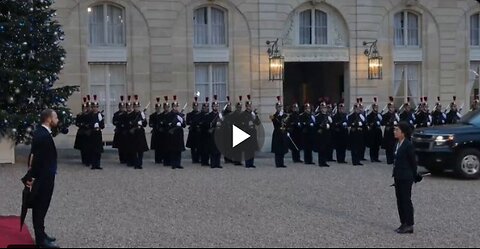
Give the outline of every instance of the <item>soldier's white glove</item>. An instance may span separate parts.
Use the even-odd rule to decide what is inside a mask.
[[[310,123],[310,127],[314,127],[314,124],[312,123]]]
[[[395,116],[397,121],[400,120],[400,116],[397,114],[395,114]]]
[[[377,115],[377,116],[380,121],[384,120],[383,119],[382,115],[380,114]]]
[[[345,121],[343,124],[344,127],[347,127],[348,125]]]
[[[178,122],[177,125],[177,127],[181,127],[182,126],[181,122]]]
[[[463,116],[459,113],[457,113],[457,116],[460,120],[462,117]]]
[[[411,120],[410,119],[410,124],[413,125],[413,121]]]
[[[363,114],[360,114],[360,118],[361,118],[363,122],[365,122],[365,118]]]
[[[283,117],[284,113],[282,110],[279,114],[280,117]]]
[[[96,129],[100,128],[99,123],[95,123],[94,128]]]
[[[330,129],[330,124],[327,124],[326,127],[328,129]]]
[[[333,123],[333,121],[331,117],[328,117],[328,121],[329,123]]]
[[[362,122],[358,122],[359,127],[360,126],[363,126],[363,123]]]
[[[103,119],[103,115],[100,113],[98,113],[98,119],[100,123]]]
[[[141,112],[142,119],[146,119],[146,116],[144,112]]]
[[[219,116],[220,120],[223,120],[223,116],[222,113],[219,113]]]
[[[398,122],[396,121],[394,121],[394,125],[397,126],[398,124]]]
[[[382,124],[378,121],[377,120],[377,125],[380,126]]]
[[[291,136],[289,132],[287,132],[287,136],[290,137]]]
[[[177,120],[181,123],[183,123],[184,120],[183,119],[181,116],[177,115]]]
[[[255,112],[251,112],[252,117],[255,118],[256,118],[256,116]]]
[[[139,126],[142,126],[143,124],[142,120],[141,122],[140,120],[138,123]]]
[[[431,126],[431,123],[429,122],[428,121],[427,126]]]
[[[298,123],[298,127],[301,127],[301,123]]]

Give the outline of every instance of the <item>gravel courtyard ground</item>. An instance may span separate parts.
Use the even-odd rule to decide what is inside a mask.
[[[259,169],[248,169],[228,165],[224,170],[214,170],[191,165],[188,160],[184,160],[185,169],[176,171],[152,164],[149,155],[144,170],[138,171],[117,164],[113,153],[104,154],[103,171],[93,171],[81,166],[74,153],[61,153],[60,168],[54,197],[47,221],[47,232],[57,237],[61,247],[480,247],[480,181],[464,181],[447,174],[441,177],[430,177],[414,188],[414,204],[416,208],[416,235],[399,236],[392,231],[399,226],[393,187],[388,186],[392,184],[391,167],[381,164],[371,164],[358,168],[347,165],[332,164],[332,168],[323,168],[301,165],[291,165],[286,169],[276,169],[268,154],[255,162]],[[16,165],[0,165],[0,215],[18,215],[20,210],[20,195],[22,188],[19,180],[25,173],[25,161],[22,156]],[[31,215],[27,219],[31,229]]]

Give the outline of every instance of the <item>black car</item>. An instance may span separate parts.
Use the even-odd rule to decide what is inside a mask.
[[[480,110],[466,114],[458,123],[459,124],[419,129],[415,131],[412,140],[416,149],[419,165],[424,167],[433,173],[440,173],[446,170],[454,170],[460,177],[468,179],[476,179],[480,178]]]

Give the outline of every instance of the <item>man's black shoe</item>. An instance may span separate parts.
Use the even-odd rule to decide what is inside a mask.
[[[48,241],[52,242],[56,242],[58,240],[54,237],[51,237],[45,234],[45,239]]]
[[[35,245],[39,248],[60,248],[60,247],[53,243],[54,242],[48,241],[46,238],[43,242],[39,243],[38,243]]]
[[[401,231],[403,229],[405,229],[403,228],[407,226],[403,224],[402,225],[394,231],[397,233],[399,233],[399,231]]]
[[[399,229],[397,233],[400,234],[413,234],[414,232],[414,227],[412,226],[406,226],[401,229]]]

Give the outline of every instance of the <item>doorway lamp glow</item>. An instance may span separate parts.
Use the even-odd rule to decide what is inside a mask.
[[[283,81],[284,75],[284,58],[281,54],[278,44],[279,39],[278,39],[274,41],[267,41],[266,43],[269,47],[267,52],[269,56],[269,80],[272,81]]]
[[[364,47],[367,47],[364,53],[368,58],[368,79],[373,80],[379,80],[383,79],[383,57],[381,57],[378,51],[377,44],[377,40],[373,41],[375,42],[363,42]]]

